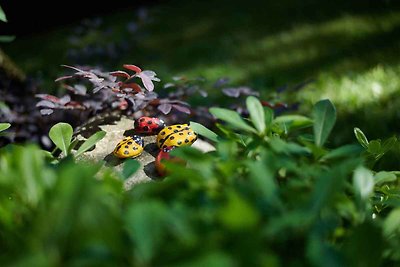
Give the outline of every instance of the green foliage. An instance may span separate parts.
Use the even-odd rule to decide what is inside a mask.
[[[73,138],[73,131],[72,126],[67,123],[58,123],[52,127],[49,132],[49,136],[58,149],[62,151],[64,157],[68,156],[75,147],[78,141],[77,139]],[[99,131],[94,134],[82,143],[78,149],[74,154],[75,158],[79,156],[90,149],[107,134],[103,131]]]
[[[332,103],[328,100],[321,100],[315,104],[313,111],[314,123],[314,141],[317,146],[322,146],[325,142],[331,131],[332,130],[336,120],[336,110]]]
[[[55,164],[48,164],[41,150],[33,146],[7,146],[0,151],[0,225],[0,262],[5,265],[56,266],[250,266],[397,266],[400,262],[399,244],[400,198],[399,171],[377,171],[366,166],[369,150],[355,143],[330,149],[323,146],[332,126],[320,119],[313,120],[322,128],[321,143],[315,144],[311,135],[313,131],[307,117],[274,117],[269,110],[256,108],[250,118],[254,128],[236,113],[218,110],[214,112],[221,121],[220,130],[215,133],[196,123],[191,124],[215,142],[216,150],[205,154],[191,147],[175,148],[172,154],[187,160],[187,166],[167,162],[171,172],[164,180],[137,185],[127,192],[123,188],[123,180],[137,170],[139,164],[134,160],[125,161],[121,175],[99,164],[75,162],[69,156]],[[256,122],[254,118],[264,119],[265,128]],[[256,99],[247,100],[257,106]]]
[[[58,123],[52,127],[49,132],[49,136],[50,138],[57,147],[58,148],[63,152],[64,156],[68,156],[70,149],[71,142],[73,133],[73,129],[72,126],[66,123]]]
[[[88,138],[79,148],[76,152],[75,155],[75,157],[77,157],[83,153],[90,149],[99,141],[105,137],[106,133],[107,132],[102,131],[98,131],[100,132],[97,132]]]
[[[0,132],[7,130],[11,125],[10,123],[0,123]]]
[[[14,40],[15,38],[15,36],[4,35],[0,35],[0,42],[10,42]],[[4,11],[0,5],[0,21],[5,22],[7,22],[7,18],[5,13],[4,12]]]
[[[202,125],[198,123],[190,121],[190,127],[197,133],[202,136],[207,138],[212,141],[217,142],[218,140],[218,135],[214,132],[210,130]]]
[[[5,14],[2,8],[1,7],[0,5],[0,21],[7,22],[7,19]]]

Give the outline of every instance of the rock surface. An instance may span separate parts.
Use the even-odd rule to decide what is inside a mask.
[[[135,134],[133,130],[134,120],[123,117],[113,123],[105,122],[102,126],[101,122],[95,125],[87,126],[81,128],[77,136],[79,140],[84,140],[89,136],[99,130],[107,132],[104,138],[98,142],[93,150],[84,153],[79,157],[83,160],[96,161],[105,161],[105,165],[113,167],[118,171],[122,171],[123,164],[124,160],[116,158],[112,153],[118,142],[126,136]],[[141,165],[140,169],[125,181],[125,187],[128,189],[136,184],[150,181],[160,179],[156,172],[154,160],[157,155],[159,150],[156,144],[156,136],[144,136],[144,142],[145,144],[143,153],[139,157],[135,158]],[[212,145],[202,140],[198,139],[192,146],[204,152],[208,152],[215,149]]]

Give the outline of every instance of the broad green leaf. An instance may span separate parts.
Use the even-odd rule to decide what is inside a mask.
[[[316,103],[313,110],[314,126],[314,138],[316,146],[323,146],[331,131],[332,130],[336,120],[336,110],[334,106],[330,100],[325,99],[320,101]]]
[[[273,150],[278,153],[291,154],[310,154],[311,152],[309,148],[291,142],[287,142],[279,138],[271,138],[270,145]]]
[[[15,36],[9,35],[0,35],[0,42],[10,42],[14,40],[15,38]]]
[[[201,254],[194,259],[189,260],[182,263],[176,264],[173,266],[180,267],[205,267],[203,266],[212,267],[232,267],[237,266],[236,262],[235,261],[231,256],[219,251],[213,250],[212,252],[208,252],[208,254]]]
[[[364,148],[368,149],[368,146],[369,142],[366,136],[365,135],[359,128],[355,127],[354,129],[354,133],[358,141]]]
[[[129,159],[127,160],[126,160],[123,167],[122,174],[124,179],[127,179],[139,169],[141,165],[140,164],[137,160],[133,159]]]
[[[63,152],[64,156],[68,156],[68,149],[71,143],[72,136],[73,134],[73,130],[72,126],[67,123],[58,123],[52,127],[49,132],[49,136],[50,138],[57,147]]]
[[[366,199],[370,196],[373,191],[374,185],[374,179],[373,175],[371,171],[362,166],[360,166],[354,171],[353,178],[353,186],[356,192],[361,198],[362,199]]]
[[[237,129],[243,130],[254,133],[257,133],[257,131],[243,120],[237,112],[230,110],[222,108],[210,108],[209,110],[211,114],[215,116],[215,117],[228,123],[232,126]]]
[[[366,221],[353,227],[345,228],[350,230],[346,232],[343,242],[343,245],[340,249],[346,257],[348,263],[339,265],[337,266],[365,267],[371,267],[386,266],[389,264],[382,264],[383,255],[385,254],[384,250],[387,246],[385,241],[383,238],[381,228],[378,223],[367,219]],[[328,266],[327,264],[322,266]]]
[[[1,6],[0,7],[0,21],[7,22],[7,19],[5,14]]]
[[[283,124],[292,129],[296,129],[301,128],[308,127],[312,125],[313,125],[313,121],[309,118],[301,115],[281,115],[283,116],[279,116],[274,119],[274,123]]]
[[[400,231],[400,208],[399,208],[392,210],[385,220],[383,226],[383,231],[386,236],[389,236],[395,233]]]
[[[139,258],[141,261],[149,263],[149,261],[153,258],[157,251],[158,246],[162,243],[163,238],[165,238],[166,221],[169,211],[163,202],[155,200],[150,200],[144,201],[132,202],[123,218],[125,219],[125,228],[127,228],[129,237],[135,244],[134,248],[135,253],[135,257]]]
[[[190,121],[190,126],[196,133],[209,139],[212,141],[216,142],[220,141],[217,139],[219,139],[218,135],[214,132],[210,130],[204,126],[198,123]]]
[[[251,121],[260,134],[264,133],[266,128],[265,119],[265,113],[262,105],[259,100],[256,97],[252,96],[248,96],[246,100],[246,106],[249,112]]]
[[[378,138],[378,140],[373,140],[369,142],[368,148],[368,152],[370,152],[372,154],[377,154],[377,155],[382,153],[382,149],[381,142]]]
[[[335,149],[331,151],[322,157],[321,160],[328,160],[346,157],[350,157],[360,153],[362,152],[362,147],[359,145],[355,145],[349,144],[351,145],[345,145],[341,147]]]
[[[5,130],[9,128],[11,125],[10,123],[0,123],[0,132]]]
[[[80,146],[75,155],[77,157],[91,148],[99,141],[104,138],[104,137],[106,134],[107,133],[103,131],[99,131],[97,132],[91,136]]]
[[[397,139],[394,135],[393,137],[389,138],[382,143],[382,153],[384,154],[389,151],[389,150],[393,148],[397,141]]]
[[[390,172],[382,171],[377,173],[376,173],[374,177],[375,181],[375,184],[379,185],[380,184],[388,182],[392,182],[397,180],[397,176],[394,173]]]
[[[253,227],[257,224],[260,218],[259,212],[251,204],[238,194],[232,191],[227,194],[227,201],[224,205],[219,212],[219,218],[222,224],[226,227],[232,230],[241,230]],[[237,215],[240,214],[240,216]]]
[[[265,124],[267,129],[271,129],[271,127],[273,122],[274,116],[274,112],[271,108],[265,107],[264,108],[265,120]]]

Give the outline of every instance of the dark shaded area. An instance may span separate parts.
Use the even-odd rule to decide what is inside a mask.
[[[398,49],[400,42],[400,24],[387,20],[394,25],[387,27],[379,22],[400,12],[400,2],[388,0],[366,0],[323,2],[315,0],[295,1],[291,0],[273,1],[192,1],[172,0],[168,1],[146,1],[124,2],[116,4],[95,4],[86,8],[75,0],[67,4],[53,3],[49,4],[50,11],[44,11],[45,4],[28,3],[22,11],[15,3],[8,3],[3,6],[9,18],[7,26],[16,29],[13,21],[23,19],[23,25],[15,32],[22,35],[3,47],[23,69],[40,81],[40,92],[60,90],[53,80],[63,72],[59,64],[86,64],[99,66],[107,70],[119,69],[121,64],[129,62],[155,70],[163,82],[170,82],[173,75],[186,73],[217,77],[229,77],[234,79],[232,86],[247,85],[261,92],[261,99],[269,100],[270,95],[275,96],[274,89],[316,79],[322,71],[339,77],[351,74],[360,74],[379,65],[391,67],[399,64]],[[340,107],[336,135],[331,139],[335,144],[353,140],[352,127],[359,126],[372,136],[387,135],[399,131],[398,103],[392,99],[382,99],[377,103],[367,104],[358,110],[349,112]],[[227,105],[227,98],[214,88],[208,88],[211,92],[208,98],[192,99],[192,104],[209,104]],[[279,102],[295,99],[296,95],[285,92]],[[142,6],[154,7],[139,15],[137,9]],[[50,29],[57,29],[53,35],[41,34]],[[320,90],[310,83],[305,90]],[[286,53],[295,57],[289,60],[284,58]],[[362,25],[353,28],[352,22]],[[101,20],[89,22],[97,16]],[[357,32],[366,28],[367,32]],[[84,18],[86,22],[78,24]],[[339,23],[348,23],[345,27]]]
[[[11,34],[23,37],[37,34],[43,32],[71,25],[78,22],[83,19],[109,15],[109,14],[139,7],[144,5],[151,6],[161,1],[153,0],[118,1],[118,3],[104,2],[89,2],[73,0],[67,1],[26,1],[22,3],[18,1],[2,1],[1,5],[7,16],[8,20],[8,24],[0,23],[0,31],[4,34]]]

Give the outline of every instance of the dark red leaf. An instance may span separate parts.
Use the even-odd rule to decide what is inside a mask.
[[[141,87],[136,83],[125,83],[121,84],[121,86],[122,90],[124,88],[129,88],[133,89],[136,93],[142,92]]]
[[[123,67],[129,70],[133,71],[137,73],[140,73],[142,71],[141,68],[140,68],[137,66],[129,64],[124,64]]]
[[[72,78],[74,76],[69,75],[67,76],[63,76],[56,79],[55,82],[59,82],[59,81]]]
[[[48,100],[55,103],[59,103],[60,101],[60,99],[52,95],[44,94],[37,94],[36,97],[46,100]]]
[[[115,71],[108,73],[113,76],[120,77],[129,78],[130,76],[127,72],[123,71]]]

